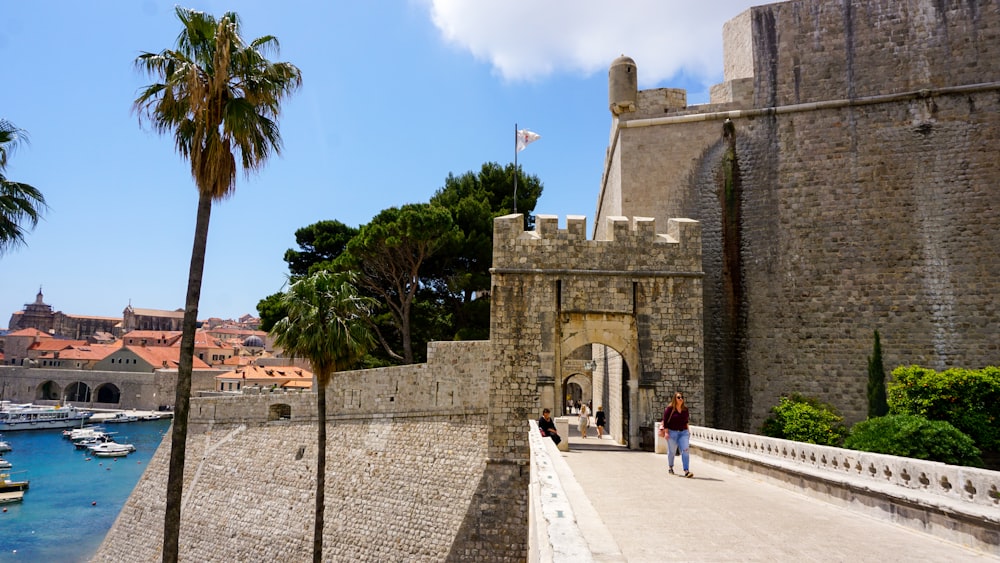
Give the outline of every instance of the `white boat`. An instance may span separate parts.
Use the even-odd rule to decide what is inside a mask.
[[[113,449],[111,450],[104,450],[94,451],[92,455],[99,457],[124,457],[131,453],[130,451],[121,449]]]
[[[131,444],[122,444],[114,442],[103,442],[105,443],[96,444],[87,448],[93,455],[101,457],[112,457],[123,456],[135,451],[135,447]]]
[[[8,452],[12,450],[11,446],[7,442],[0,440],[0,453]]]
[[[82,428],[77,428],[63,431],[63,436],[72,441],[76,441],[87,438],[92,438],[106,435],[103,428],[95,426],[89,426]]]
[[[135,422],[139,420],[138,416],[128,414],[123,412],[119,412],[110,418],[104,420],[103,423],[120,423]]]
[[[0,458],[0,470],[3,470],[12,468],[12,464],[8,461],[2,458]]]
[[[92,454],[93,455],[99,457],[123,457],[136,450],[132,444],[120,444],[112,442],[108,442],[89,448]]]
[[[74,440],[73,443],[76,449],[91,449],[94,447],[104,443],[113,443],[114,441],[110,435],[102,433],[101,434]]]
[[[0,431],[59,429],[82,426],[94,413],[78,409],[71,405],[40,406],[34,405],[5,405],[0,412]]]
[[[24,490],[18,490],[16,491],[0,492],[0,504],[4,504],[8,503],[19,502],[23,500],[24,494]]]

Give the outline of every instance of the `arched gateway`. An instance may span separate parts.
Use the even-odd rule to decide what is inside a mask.
[[[523,216],[516,214],[495,219],[491,299],[490,458],[493,462],[523,463],[528,457],[522,421],[538,417],[543,407],[561,413],[569,374],[589,374],[594,408],[601,404],[608,413],[611,436],[633,449],[638,448],[643,427],[651,429],[674,389],[684,389],[695,422],[704,416],[701,230],[696,220],[669,219],[665,234],[657,234],[653,218],[610,217],[605,231],[611,240],[587,240],[585,217],[568,216],[566,230],[559,230],[557,216],[537,215],[535,231],[523,231]],[[581,363],[579,349],[591,348],[590,359]]]

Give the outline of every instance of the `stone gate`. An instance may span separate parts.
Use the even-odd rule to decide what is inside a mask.
[[[700,420],[704,401],[701,238],[700,224],[689,219],[669,219],[665,234],[658,234],[652,218],[608,217],[605,230],[610,240],[587,240],[585,217],[567,216],[567,229],[559,229],[557,216],[538,215],[535,231],[524,231],[522,215],[510,215],[495,219],[491,301],[490,460],[524,461],[527,457],[527,445],[523,439],[523,420],[539,417],[542,407],[561,413],[567,375],[592,377],[593,406],[603,406],[609,417],[609,431],[616,440],[634,449],[639,448],[642,427],[652,428],[673,390],[684,389],[692,412],[692,422]],[[571,369],[584,363],[586,370]]]

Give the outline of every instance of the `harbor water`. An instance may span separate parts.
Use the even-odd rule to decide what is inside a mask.
[[[30,484],[22,502],[0,505],[0,562],[61,562],[72,563],[88,561],[95,553],[170,427],[170,419],[104,425],[105,431],[114,433],[115,442],[134,444],[136,451],[125,457],[103,458],[90,455],[86,450],[79,450],[57,430],[6,432],[1,439],[11,444],[12,450],[2,455],[11,464],[10,479],[16,481],[29,480]]]

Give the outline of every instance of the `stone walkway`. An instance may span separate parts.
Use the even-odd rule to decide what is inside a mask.
[[[754,479],[752,475],[740,473],[691,457],[692,479],[668,475],[666,455],[626,450],[607,439],[598,441],[592,433],[584,440],[574,428],[570,429],[570,452],[561,452],[576,483],[562,479],[578,522],[598,561],[626,561],[632,563],[675,561],[708,562],[748,561],[841,562],[872,562],[917,561],[925,562],[1000,561],[996,558],[886,521],[879,520]],[[681,472],[679,456],[674,469]]]

